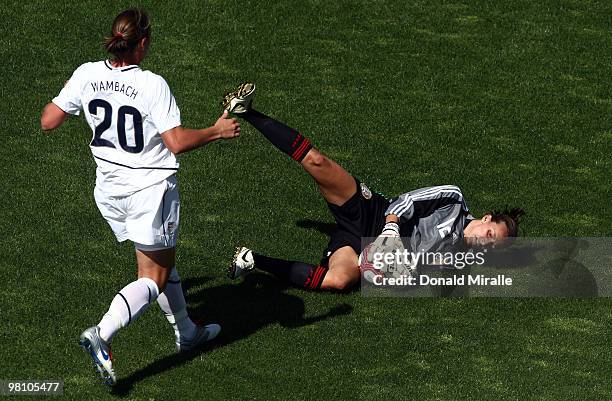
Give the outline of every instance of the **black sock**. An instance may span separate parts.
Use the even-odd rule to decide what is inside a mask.
[[[324,278],[327,272],[327,268],[306,263],[272,258],[252,252],[256,268],[270,273],[283,280],[288,281],[297,286],[308,289],[319,289]]]
[[[253,109],[241,116],[263,134],[272,144],[295,160],[301,162],[312,147],[309,140],[296,130]]]

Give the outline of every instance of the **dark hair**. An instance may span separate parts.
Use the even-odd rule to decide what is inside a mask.
[[[491,220],[496,223],[503,222],[506,226],[508,230],[508,237],[518,237],[518,227],[522,218],[522,217],[526,215],[525,211],[521,208],[509,208],[506,206],[503,211],[496,210],[488,213],[486,213],[491,215]]]
[[[120,13],[115,19],[113,23],[110,37],[105,38],[103,45],[108,52],[112,54],[118,59],[122,59],[136,48],[141,39],[150,37],[150,20],[148,14],[144,10],[137,8],[131,8]]]

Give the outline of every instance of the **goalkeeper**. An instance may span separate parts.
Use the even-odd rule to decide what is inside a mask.
[[[337,223],[321,261],[318,265],[263,256],[245,247],[238,248],[229,269],[229,277],[234,279],[256,268],[270,273],[296,286],[312,290],[348,290],[360,281],[359,256],[362,250],[362,237],[378,237],[374,242],[374,247],[379,251],[398,249],[400,236],[406,238],[406,246],[416,251],[432,251],[440,249],[441,245],[463,241],[469,244],[487,244],[517,235],[519,217],[525,213],[520,209],[515,209],[489,213],[479,219],[474,218],[470,213],[459,188],[451,185],[437,186],[414,190],[389,201],[353,177],[339,165],[315,149],[307,138],[296,130],[253,109],[251,105],[255,89],[253,83],[240,84],[236,91],[226,95],[223,103],[224,109],[246,120],[264,135],[273,145],[293,159],[316,181],[318,187]]]

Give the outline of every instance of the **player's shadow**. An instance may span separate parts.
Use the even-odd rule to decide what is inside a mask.
[[[535,240],[531,241],[519,238],[506,240],[510,243],[497,249],[492,249],[485,257],[485,264],[481,266],[476,265],[460,270],[449,269],[441,272],[442,277],[451,277],[459,272],[462,275],[487,273],[490,277],[492,273],[509,273],[516,282],[513,286],[513,296],[547,297],[582,298],[597,297],[600,291],[594,274],[584,265],[575,260],[582,252],[586,252],[589,248],[588,241],[576,238],[561,238],[546,240]],[[450,286],[437,286],[433,292],[436,296],[466,297],[471,295],[470,286]]]
[[[298,328],[330,318],[351,313],[353,307],[343,302],[331,308],[326,312],[312,317],[304,317],[305,309],[303,299],[286,293],[287,286],[266,274],[254,272],[245,277],[245,280],[238,284],[226,284],[213,287],[202,287],[211,278],[203,277],[183,280],[183,286],[190,309],[190,315],[196,320],[202,319],[203,323],[218,322],[222,327],[222,332],[218,338],[192,352],[170,355],[157,360],[125,377],[118,380],[110,393],[122,397],[129,396],[135,384],[150,377],[181,366],[199,356],[216,348],[225,346],[248,337],[259,330],[269,325],[276,324],[289,328]]]

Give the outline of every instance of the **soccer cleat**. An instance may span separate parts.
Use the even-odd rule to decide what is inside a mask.
[[[238,247],[228,270],[228,275],[230,279],[235,279],[241,276],[246,274],[254,268],[254,259],[252,254],[252,250],[245,247]]]
[[[236,91],[225,94],[222,104],[224,110],[234,114],[243,114],[249,111],[250,109],[255,90],[255,84],[251,83],[243,83],[238,86]]]
[[[178,341],[176,345],[178,352],[183,352],[190,351],[207,342],[217,337],[221,330],[221,326],[217,324],[211,324],[204,326],[196,326],[196,333],[191,339],[187,340],[182,339]]]
[[[116,376],[112,366],[112,353],[109,345],[99,337],[99,329],[97,326],[93,326],[84,331],[81,335],[79,341],[79,345],[84,348],[85,351],[89,353],[94,363],[94,367],[100,375],[105,384],[110,385],[114,385],[116,382]]]

